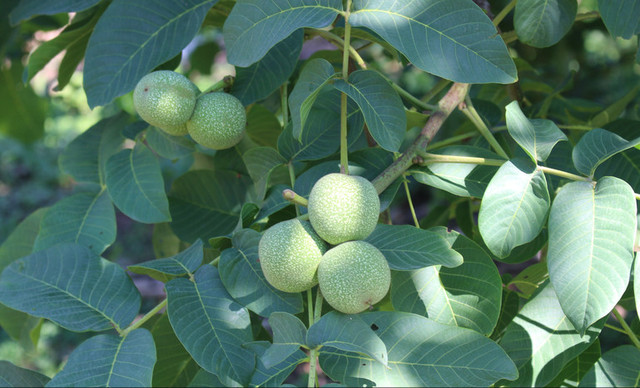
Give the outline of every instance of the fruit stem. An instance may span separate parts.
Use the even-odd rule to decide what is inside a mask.
[[[141,326],[147,321],[157,314],[161,310],[166,307],[167,303],[167,299],[166,298],[156,306],[141,318],[123,330],[119,332],[121,337],[126,337],[130,332],[135,330]]]
[[[616,318],[630,339],[633,344],[639,349],[640,349],[640,341],[633,331],[615,307],[612,311],[613,314]]]
[[[349,174],[348,167],[348,153],[347,130],[347,96],[343,91],[341,94],[341,115],[340,146],[340,158],[341,164],[340,169],[341,173]],[[342,77],[345,82],[348,82],[349,70],[349,53],[351,28],[349,21],[351,6],[351,0],[347,0],[346,9],[344,15],[345,23],[342,70]]]
[[[290,189],[285,189],[282,194],[284,199],[293,203],[296,205],[299,205],[307,207],[308,205],[308,200],[305,198],[299,195],[292,190]]]
[[[291,160],[287,165],[290,179],[290,182],[292,189],[295,185],[295,172],[294,168],[293,163]],[[299,217],[300,215],[300,211],[297,203],[294,202],[295,212],[296,210],[296,216]],[[283,192],[283,196],[286,200],[288,195],[289,197],[291,194]],[[297,194],[291,190],[293,194],[293,199],[295,200]],[[305,198],[300,197],[303,199]]]
[[[288,97],[287,92],[288,82],[286,82],[280,87],[281,95],[281,105],[283,129],[285,127],[288,122],[289,118],[288,117],[289,113],[288,112]]]
[[[407,200],[410,210],[414,223],[414,225],[418,228],[420,228],[420,225],[416,215],[415,209],[412,201],[410,192],[408,184],[408,179],[406,174],[403,174],[403,183],[405,190]]]
[[[316,386],[316,371],[317,353],[317,349],[310,349],[309,354],[309,364],[308,387],[313,388]],[[309,322],[308,323],[309,329],[314,323],[314,310],[312,294],[312,287],[307,292],[308,318]],[[319,286],[318,291],[319,293]]]
[[[234,81],[234,77],[229,75],[224,77],[223,78],[223,79],[217,82],[210,87],[204,91],[200,93],[199,97],[206,94],[227,88],[233,85]]]

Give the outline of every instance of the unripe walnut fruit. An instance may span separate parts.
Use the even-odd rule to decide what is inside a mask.
[[[350,241],[341,244],[327,251],[323,256],[318,269],[318,280],[320,289],[324,298],[334,309],[347,314],[355,314],[363,311],[381,300],[388,293],[391,278],[390,269],[384,255],[372,245],[364,241]]]
[[[246,113],[243,105],[235,96],[221,92],[215,92],[200,96],[197,100],[193,114],[187,123],[187,128],[188,132],[194,141],[206,147],[217,150],[230,148],[240,142],[244,134],[246,125]]]
[[[267,281],[274,287],[279,290],[292,293],[304,291],[309,289],[317,284],[317,268],[326,249],[326,244],[314,231],[309,222],[292,219],[275,224],[264,233],[259,243],[258,252],[261,267]]]
[[[376,226],[380,210],[380,203],[376,189],[369,181],[362,177],[333,173],[324,176],[315,183],[309,195],[308,207],[309,219],[315,231],[326,241],[334,245],[347,241],[364,239],[372,233]]]
[[[186,125],[194,110],[199,90],[191,81],[184,76],[176,72],[163,70],[150,73],[140,79],[133,93],[133,101],[135,109],[143,120],[156,127],[172,135],[183,135],[187,134]]]

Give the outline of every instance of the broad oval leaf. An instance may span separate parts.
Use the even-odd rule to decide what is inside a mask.
[[[633,192],[627,183],[615,177],[603,177],[595,186],[590,182],[573,182],[564,186],[557,195],[552,205],[549,220],[549,239],[548,262],[550,278],[561,305],[568,318],[579,332],[584,333],[590,325],[610,312],[623,294],[628,284],[633,257],[633,249],[636,230],[636,202]]]
[[[256,192],[259,199],[263,199],[266,193],[270,176],[274,169],[285,164],[287,162],[274,148],[268,147],[256,147],[248,150],[241,156],[254,183]]]
[[[50,378],[35,371],[16,366],[8,361],[0,360],[0,386],[7,387],[44,387],[46,383],[50,380]]]
[[[110,196],[117,207],[126,215],[136,221],[143,223],[154,223],[167,222],[171,220],[168,202],[164,189],[164,182],[159,162],[154,154],[144,145],[139,143],[132,149],[125,149],[110,157],[106,166],[106,185]]]
[[[95,193],[78,193],[59,201],[49,209],[42,219],[39,233],[34,245],[34,252],[62,243],[74,243],[89,247],[95,254],[100,254],[116,240],[116,226],[115,211],[112,203],[106,191]]]
[[[150,148],[162,157],[170,159],[178,159],[191,154],[195,153],[195,142],[187,137],[185,136],[174,136],[170,135],[164,131],[154,127],[149,127],[145,134],[145,139]]]
[[[192,242],[199,238],[203,240],[229,234],[235,229],[250,183],[249,178],[230,171],[192,170],[181,176],[174,181],[169,194],[169,202],[172,219],[171,226],[176,235],[185,241]]]
[[[402,53],[417,67],[432,74],[457,82],[468,83],[514,83],[517,79],[516,68],[507,50],[506,45],[485,13],[472,0],[407,0],[400,4],[394,0],[356,0],[349,20],[352,25],[370,28]]]
[[[273,331],[273,342],[283,344],[296,344],[301,346],[306,344],[307,333],[307,329],[300,319],[293,315],[285,312],[274,312],[269,317],[268,321]]]
[[[626,387],[637,386],[638,382],[640,367],[640,350],[631,345],[622,345],[606,352],[586,374],[580,383],[579,387],[600,387],[604,386],[615,387]]]
[[[605,319],[588,328],[584,334],[578,333],[564,313],[553,288],[547,281],[539,290],[524,306],[518,314],[506,328],[500,344],[518,368],[519,376],[517,380],[510,382],[503,382],[506,386],[523,387],[545,386],[553,380],[564,367],[568,363],[590,346],[597,339],[604,324]]]
[[[236,3],[224,24],[223,29],[228,61],[237,66],[246,67],[258,61],[275,45],[300,28],[307,27],[322,28],[328,26],[342,9],[342,1],[338,0],[245,0]]]
[[[124,337],[106,334],[94,336],[81,344],[73,351],[63,369],[48,383],[46,387],[96,386],[117,387],[121,386],[134,387],[150,387],[152,382],[152,376],[154,365],[156,361],[156,350],[152,335],[145,329],[136,329]]]
[[[391,269],[396,270],[412,270],[434,265],[442,265],[448,267],[456,267],[463,263],[463,256],[451,248],[450,244],[441,236],[430,231],[416,228],[408,225],[392,225],[378,224],[373,232],[365,240],[373,245],[381,251],[387,260]]]
[[[636,0],[618,0],[614,1],[608,0],[598,0],[598,9],[605,24],[610,33],[615,37],[619,36],[625,39],[630,39],[635,34],[640,34],[640,1]]]
[[[176,56],[192,39],[198,31],[208,11],[218,0],[114,0],[109,6],[98,22],[92,34],[87,47],[84,72],[84,87],[90,107],[107,104],[117,97],[133,89],[142,77],[157,66]]]
[[[482,200],[478,217],[478,224],[480,232],[485,243],[492,253],[499,257],[506,257],[516,247],[527,243],[535,239],[540,233],[546,222],[550,204],[550,197],[545,176],[531,161],[514,159],[502,165],[491,180],[486,190]]]
[[[538,161],[544,162],[549,156],[556,143],[568,140],[566,136],[551,120],[537,119],[530,120],[524,115],[519,106],[516,100],[506,106],[506,120],[509,133],[516,141],[527,153],[532,159],[534,163]]]
[[[304,31],[300,29],[291,34],[291,35],[271,48],[267,54],[257,62],[248,67],[237,67],[235,79],[233,85],[232,94],[240,100],[244,106],[246,106],[267,97],[288,79],[295,69],[302,46]]]
[[[380,146],[386,150],[394,152],[398,151],[404,137],[407,121],[404,106],[399,96],[386,79],[377,72],[369,70],[359,70],[350,74],[348,82],[338,78],[334,83],[334,87],[346,94],[358,104],[371,135]]]
[[[640,144],[640,136],[634,140],[629,141],[612,132],[599,128],[595,128],[586,133],[579,141],[573,149],[572,158],[576,169],[583,174],[589,176],[593,176],[598,166],[611,157],[616,154]]]
[[[262,235],[252,229],[245,229],[235,233],[232,239],[233,247],[225,250],[221,253],[218,269],[223,283],[231,296],[248,309],[262,316],[267,317],[277,311],[287,312],[293,314],[301,313],[303,309],[301,293],[286,293],[273,288],[267,281],[260,266],[258,254],[258,244]]]
[[[360,356],[331,348],[323,350],[320,355],[320,364],[329,377],[348,386],[402,386],[488,386],[501,379],[515,379],[517,375],[516,367],[501,348],[493,341],[474,331],[441,324],[424,317],[409,313],[395,312],[371,312],[357,315],[363,322],[374,330],[389,350],[388,355],[388,368],[369,357]]]
[[[60,244],[45,250],[37,252],[15,261],[4,270],[0,278],[0,302],[12,308],[40,317],[46,318],[72,331],[99,331],[111,329],[115,327],[124,328],[134,319],[140,307],[140,295],[131,280],[120,266],[100,257],[85,247],[73,244]]]
[[[191,275],[202,264],[203,258],[203,244],[201,240],[198,240],[188,248],[172,257],[157,259],[126,267],[128,270],[134,273],[143,274],[147,275],[157,280],[165,282],[176,276]]]
[[[244,345],[254,352],[257,358],[256,367],[252,376],[250,386],[261,387],[274,387],[287,386],[282,384],[291,374],[298,365],[309,358],[305,353],[298,349],[285,357],[278,357],[282,360],[276,364],[271,364],[265,363],[265,358],[269,352],[275,345],[271,345],[266,341],[254,341]]]
[[[311,348],[315,348],[319,346],[330,347],[348,352],[354,352],[373,359],[378,362],[386,366],[388,365],[388,359],[387,348],[383,342],[372,329],[371,325],[366,323],[356,314],[343,314],[335,311],[331,311],[323,316],[309,328],[306,341],[307,345]]]
[[[247,136],[257,144],[261,146],[268,146],[273,148],[277,148],[278,138],[282,130],[281,124],[274,114],[262,105],[254,104],[248,107],[247,120],[247,126],[246,130]]]
[[[559,41],[570,29],[574,21],[577,11],[578,6],[576,0],[519,0],[516,5],[514,17],[514,24],[516,32],[520,41],[531,46],[539,48],[548,47],[553,45]]]
[[[251,324],[248,311],[232,299],[225,289],[216,268],[206,264],[196,272],[193,281],[183,278],[174,279],[166,284],[168,303],[168,315],[177,337],[198,364],[221,379],[225,385],[248,385],[255,363],[253,353],[243,347],[244,343],[252,340]]]
[[[601,347],[600,340],[596,339],[588,348],[575,358],[566,364],[564,368],[552,382],[546,386],[561,387],[577,387],[587,373],[601,357]]]
[[[100,2],[102,0],[68,0],[61,2],[50,2],[38,0],[24,0],[19,2],[17,6],[12,10],[9,16],[12,25],[15,25],[36,15],[51,15],[66,12],[78,12],[87,9]]]

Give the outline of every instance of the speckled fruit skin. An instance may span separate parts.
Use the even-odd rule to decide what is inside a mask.
[[[376,226],[380,210],[380,202],[375,188],[366,178],[335,173],[324,176],[315,183],[310,193],[308,207],[309,219],[313,227],[320,237],[331,244],[335,245],[347,241],[364,239],[372,233]]]
[[[134,107],[142,119],[154,126],[159,128],[172,135],[187,135],[186,123],[194,111],[199,90],[191,81],[184,76],[176,72],[163,70],[149,73],[140,80],[134,90],[133,97]]]
[[[374,246],[364,241],[350,241],[341,244],[327,251],[323,256],[318,269],[318,279],[320,289],[325,300],[335,309],[346,314],[355,314],[363,311],[381,300],[387,293],[389,289],[391,276],[388,264],[383,254]]]
[[[217,150],[230,148],[240,142],[245,132],[246,120],[246,112],[241,102],[233,96],[222,92],[216,92],[200,96],[197,100],[193,115],[187,123],[188,132],[196,142],[206,147]]]
[[[258,254],[262,270],[268,282],[274,287],[279,290],[292,293],[304,291],[309,289],[317,284],[317,268],[323,255],[327,249],[326,244],[313,230],[309,222],[292,219],[275,224],[264,233],[260,241]]]

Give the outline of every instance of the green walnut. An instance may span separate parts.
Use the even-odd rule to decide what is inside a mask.
[[[326,249],[326,244],[314,231],[309,222],[292,219],[275,224],[264,233],[259,243],[258,254],[261,267],[267,281],[274,287],[279,290],[292,293],[304,291],[309,289],[317,284],[317,268]]]
[[[143,120],[154,126],[159,128],[172,135],[187,135],[186,123],[194,111],[199,90],[188,78],[176,72],[163,70],[150,73],[140,79],[133,93],[133,101],[135,109]]]
[[[376,226],[380,210],[380,202],[375,188],[366,178],[335,173],[324,176],[315,183],[309,195],[308,206],[309,219],[313,227],[320,237],[331,244],[335,245],[347,241],[364,239],[372,233]]]
[[[341,244],[327,251],[323,256],[318,269],[318,280],[320,289],[324,298],[334,309],[347,314],[354,314],[364,311],[382,299],[388,292],[391,278],[390,269],[384,255],[374,246],[364,241],[350,241]]]
[[[188,132],[194,141],[206,147],[218,150],[230,148],[240,142],[244,134],[246,125],[246,113],[244,107],[240,101],[232,95],[221,92],[216,92],[200,96],[197,100],[193,115],[187,123],[187,128]]]

